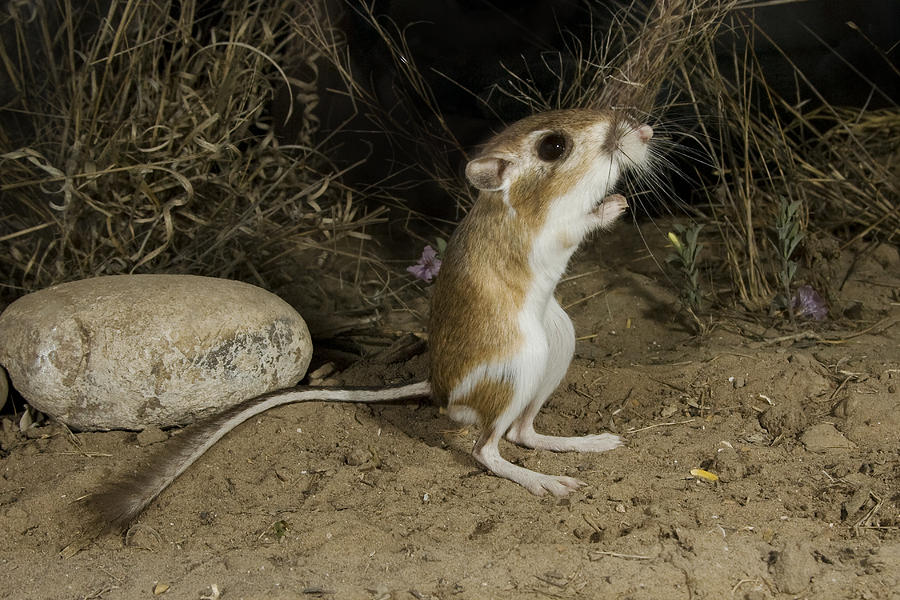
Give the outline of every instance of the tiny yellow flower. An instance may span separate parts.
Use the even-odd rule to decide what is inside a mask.
[[[676,249],[677,251],[681,252],[682,248],[682,244],[680,240],[677,235],[673,232],[668,232],[668,238]]]

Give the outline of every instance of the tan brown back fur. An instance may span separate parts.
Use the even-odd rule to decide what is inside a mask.
[[[458,227],[450,242],[433,292],[429,333],[432,390],[435,398],[445,405],[449,393],[469,371],[479,364],[518,352],[521,342],[515,318],[524,301],[530,274],[528,255],[531,234],[521,221],[508,218],[508,209],[496,193],[484,193],[477,203]],[[459,297],[459,290],[464,291],[464,298]]]

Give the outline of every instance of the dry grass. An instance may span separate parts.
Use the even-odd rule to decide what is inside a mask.
[[[653,4],[647,12],[634,2],[622,6],[614,16],[610,35],[596,34],[588,44],[575,40],[546,65],[555,75],[555,86],[539,90],[532,79],[519,77],[510,69],[511,84],[498,91],[535,111],[570,106],[615,106],[631,110],[652,122],[657,130],[658,169],[650,183],[654,194],[646,196],[647,180],[630,189],[637,205],[657,204],[690,215],[715,236],[712,246],[724,248],[725,270],[734,294],[717,300],[728,307],[736,301],[751,313],[772,313],[777,290],[778,262],[772,238],[776,213],[781,202],[800,201],[804,237],[838,236],[843,248],[864,237],[896,243],[900,229],[900,178],[896,140],[900,131],[900,109],[895,105],[880,112],[833,107],[792,62],[796,82],[812,90],[813,102],[792,102],[778,95],[767,81],[765,69],[753,51],[755,38],[765,36],[753,19],[754,2],[723,0],[703,1],[677,0]],[[681,167],[695,184],[692,198],[674,197],[668,176]],[[562,67],[569,62],[577,65],[570,74]],[[722,56],[733,55],[732,64],[723,64]],[[832,296],[836,290],[820,290]]]
[[[642,118],[660,118],[659,114],[672,108],[676,100],[671,97],[659,97],[663,88],[682,67],[693,68],[700,54],[714,43],[721,28],[739,0],[668,0],[645,6],[633,1],[620,5],[610,17],[610,23],[603,30],[596,24],[587,42],[571,36],[566,48],[545,62],[546,68],[552,72],[555,85],[548,90],[538,89],[533,83],[510,70],[511,85],[498,88],[498,92],[527,105],[533,112],[558,108],[579,107],[613,107],[634,112]],[[599,4],[595,9],[599,18],[603,16]],[[568,73],[563,65],[572,65]]]
[[[339,186],[340,176],[315,146],[317,87],[314,49],[291,36],[285,16],[298,20],[317,19],[318,2],[225,1],[222,13],[198,15],[196,2],[96,2],[97,15],[65,1],[46,12],[24,13],[4,25],[16,41],[0,47],[0,61],[16,93],[0,111],[0,295],[6,299],[58,282],[103,274],[143,272],[186,272],[251,280],[264,285],[280,254],[299,248],[322,248],[345,236],[368,237],[360,231],[379,220],[379,211],[359,207],[354,192]],[[279,139],[271,107],[276,96],[288,107],[282,113],[296,125],[289,144]]]
[[[352,11],[370,27],[380,40],[395,72],[391,91],[394,96],[388,103],[376,90],[373,82],[358,74],[342,31],[334,26],[340,15],[331,14],[327,19],[308,20],[292,19],[291,26],[297,36],[316,48],[321,58],[339,77],[343,88],[337,92],[346,96],[354,108],[347,120],[352,120],[362,115],[370,126],[386,136],[394,153],[394,171],[365,192],[387,205],[410,211],[403,196],[407,188],[423,180],[433,183],[459,208],[459,219],[472,204],[474,197],[461,174],[459,157],[466,157],[468,149],[463,146],[442,113],[441,105],[425,75],[429,68],[419,66],[402,29],[395,23],[376,12],[374,2],[348,2],[343,10]],[[440,224],[426,223],[426,227],[440,232]]]
[[[395,104],[385,107],[370,82],[358,77],[334,15],[324,16],[318,3],[233,0],[214,24],[195,17],[193,3],[115,2],[94,24],[75,21],[70,4],[63,2],[59,20],[42,13],[9,25],[16,35],[0,58],[18,96],[0,112],[0,269],[6,297],[63,280],[107,273],[151,271],[190,272],[265,281],[284,253],[298,247],[340,251],[333,241],[346,236],[367,237],[364,228],[383,219],[386,206],[406,209],[402,177],[435,183],[461,217],[473,200],[458,163],[468,152],[442,114],[440,102],[400,27],[375,13],[372,3],[349,2],[344,6],[369,22],[393,63]],[[896,242],[900,219],[896,140],[900,132],[900,113],[896,106],[877,112],[853,111],[829,105],[822,97],[807,105],[780,98],[768,84],[751,42],[760,35],[748,0],[671,0],[654,4],[620,3],[609,28],[596,27],[589,40],[569,36],[566,48],[544,54],[541,75],[508,65],[506,82],[480,98],[485,112],[499,115],[510,102],[531,111],[574,106],[607,105],[627,107],[651,122],[659,134],[655,197],[646,193],[646,181],[632,191],[637,205],[673,206],[705,224],[708,247],[723,248],[718,271],[727,275],[734,295],[716,298],[721,306],[737,301],[749,312],[770,312],[778,277],[771,239],[777,207],[784,201],[801,201],[803,231],[810,236],[838,236],[845,247],[861,237]],[[339,76],[348,103],[391,140],[400,166],[392,177],[364,191],[370,203],[359,204],[360,191],[347,189],[314,142],[317,130],[317,72],[326,65]],[[270,106],[277,93],[295,97],[290,109],[300,124],[296,144],[278,140]],[[411,213],[411,234],[423,240],[448,233],[453,224]],[[695,183],[692,198],[673,197],[665,169],[677,163]],[[731,65],[721,63],[723,45],[733,44]]]
[[[796,80],[809,86],[816,98],[814,102],[792,102],[781,96],[767,83],[765,70],[753,52],[753,38],[762,34],[749,12],[730,16],[730,29],[736,33],[735,40],[750,43],[732,46],[733,61],[726,73],[715,59],[715,47],[710,45],[690,73],[684,67],[679,80],[695,112],[705,150],[714,169],[698,175],[704,180],[707,205],[725,255],[735,297],[751,312],[771,310],[776,287],[777,270],[772,239],[775,217],[781,202],[800,202],[803,217],[801,222],[806,237],[838,236],[844,248],[865,235],[887,242],[896,241],[900,222],[898,166],[895,139],[900,127],[900,109],[896,106],[877,112],[836,107],[829,104],[794,65]],[[831,295],[836,290],[820,290]]]

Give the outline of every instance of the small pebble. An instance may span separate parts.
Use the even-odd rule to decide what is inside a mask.
[[[789,594],[797,594],[803,591],[809,584],[811,579],[816,573],[817,569],[816,562],[808,548],[797,544],[788,544],[779,554],[772,568],[773,579],[776,585],[781,592]]]
[[[800,440],[810,452],[825,452],[837,449],[847,449],[854,448],[855,444],[849,440],[830,423],[820,423],[805,430],[800,437]]]
[[[353,466],[360,466],[366,463],[369,459],[371,455],[368,451],[359,448],[355,448],[346,454],[345,459],[346,464]]]
[[[145,447],[152,444],[162,442],[168,439],[168,435],[159,428],[154,426],[151,426],[138,433],[136,437],[137,442],[140,447]]]

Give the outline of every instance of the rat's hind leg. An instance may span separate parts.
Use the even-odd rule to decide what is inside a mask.
[[[522,413],[512,424],[506,434],[508,440],[519,445],[536,449],[545,449],[555,451],[570,451],[599,452],[613,449],[622,445],[623,441],[619,436],[608,433],[576,437],[550,436],[537,433],[534,429],[533,421],[542,406],[563,379],[573,356],[575,344],[574,329],[570,319],[554,298],[552,298],[545,314],[544,325],[549,351],[545,373],[534,395]]]
[[[496,475],[510,480],[519,484],[535,495],[541,496],[548,492],[556,496],[561,497],[586,484],[582,481],[566,476],[554,476],[540,473],[513,464],[500,456],[498,446],[502,429],[494,425],[485,428],[473,451],[474,458],[487,469]]]

